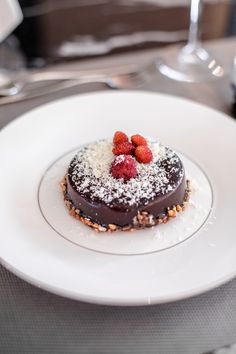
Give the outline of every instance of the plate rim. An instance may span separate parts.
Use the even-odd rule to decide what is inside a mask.
[[[61,289],[61,288],[50,285],[42,281],[38,281],[33,277],[27,275],[8,263],[0,257],[0,264],[9,271],[13,274],[18,277],[22,280],[34,286],[39,289],[42,289],[46,291],[55,295],[74,300],[92,304],[114,306],[130,306],[130,307],[165,304],[190,299],[199,295],[207,293],[229,282],[235,278],[236,274],[236,270],[226,277],[221,278],[219,281],[212,282],[211,284],[204,287],[199,287],[195,289],[179,293],[179,295],[173,296],[166,296],[161,298],[156,296],[146,297],[136,299],[132,298],[125,299],[117,298],[117,300],[113,297],[112,299],[108,297],[104,296],[95,297],[95,295],[79,294],[79,295],[70,291]]]
[[[232,123],[235,123],[235,119],[226,113],[221,111],[202,103],[194,101],[193,99],[187,98],[181,96],[177,96],[173,94],[167,94],[163,93],[144,90],[131,90],[113,91],[109,91],[104,90],[100,91],[89,92],[77,93],[73,95],[55,99],[49,102],[41,104],[26,111],[22,113],[18,116],[14,118],[8,123],[3,126],[0,130],[0,139],[2,133],[12,125],[18,124],[21,119],[27,119],[30,114],[42,109],[52,106],[55,104],[62,103],[63,101],[67,101],[86,96],[109,95],[137,94],[145,95],[150,96],[150,95],[173,99],[177,101],[181,101],[189,103],[204,108],[208,110],[224,116],[226,119]]]

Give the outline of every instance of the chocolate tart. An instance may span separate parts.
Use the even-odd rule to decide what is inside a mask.
[[[171,218],[175,217],[178,212],[182,211],[189,196],[189,184],[185,177],[185,173],[183,165],[179,157],[172,149],[156,142],[149,142],[149,146],[153,153],[153,161],[147,164],[138,163],[137,166],[138,173],[136,177],[126,181],[114,178],[110,171],[111,165],[114,158],[112,151],[113,146],[111,140],[102,140],[83,147],[79,150],[69,165],[67,173],[61,184],[65,201],[71,215],[99,231],[131,230],[148,227],[167,222]]]

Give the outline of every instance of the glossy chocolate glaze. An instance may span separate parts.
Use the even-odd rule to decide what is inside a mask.
[[[138,211],[146,211],[151,214],[156,218],[158,217],[162,217],[166,215],[167,208],[178,205],[182,205],[184,201],[185,197],[186,189],[186,183],[184,175],[176,188],[172,191],[165,195],[160,197],[160,196],[150,201],[147,205],[135,206],[122,206],[124,205],[108,206],[104,202],[92,201],[88,197],[82,196],[74,189],[70,179],[67,175],[67,198],[71,201],[75,208],[80,210],[84,216],[89,218],[93,221],[101,225],[115,224],[122,227],[124,226],[133,224],[133,218],[137,215]]]
[[[119,203],[119,200],[115,200],[108,205],[101,200],[91,200],[89,193],[82,194],[78,192],[74,183],[72,180],[73,160],[70,164],[66,178],[67,180],[67,190],[66,199],[70,200],[75,208],[80,210],[81,214],[85,217],[87,217],[97,224],[106,226],[109,224],[114,224],[123,227],[127,225],[132,225],[134,217],[140,212],[145,211],[152,215],[155,218],[162,218],[166,215],[167,209],[177,205],[182,205],[185,199],[186,191],[187,190],[184,170],[181,160],[179,158],[177,162],[174,163],[175,171],[170,173],[170,182],[173,188],[172,190],[162,195],[158,190],[155,197],[149,200],[141,200],[139,205],[126,205],[122,203]],[[170,170],[172,166],[169,161],[164,160],[160,163],[165,167],[166,170]]]

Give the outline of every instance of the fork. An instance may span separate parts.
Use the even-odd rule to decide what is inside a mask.
[[[12,81],[13,86],[18,88],[19,93],[8,93],[7,90],[3,91],[0,90],[0,104],[5,104],[28,99],[44,95],[53,92],[72,87],[89,83],[102,83],[112,89],[127,89],[138,88],[145,82],[149,81],[157,71],[155,61],[147,65],[127,73],[119,73],[111,75],[99,74],[83,74],[75,72],[63,71],[54,71],[34,72],[27,74],[17,81]],[[46,83],[49,82],[54,83],[54,87],[46,86],[41,87],[41,92],[39,87],[35,88],[27,88],[28,84],[42,83]]]

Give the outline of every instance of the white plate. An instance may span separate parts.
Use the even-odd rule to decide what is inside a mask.
[[[0,209],[0,252],[1,262],[14,273],[31,283],[58,294],[72,298],[97,303],[120,305],[142,305],[172,301],[192,296],[213,288],[234,277],[236,273],[236,225],[235,210],[236,190],[235,186],[236,176],[235,152],[236,148],[236,124],[226,116],[213,110],[189,101],[169,96],[138,92],[110,92],[82,95],[55,102],[33,110],[4,128],[0,135],[0,183],[2,187]],[[146,136],[150,136],[180,151],[187,173],[194,185],[191,202],[186,211],[166,225],[130,234],[97,234],[69,216],[62,199],[58,183],[65,172],[67,163],[78,146],[113,134],[115,130],[123,130],[130,134],[138,132]]]

